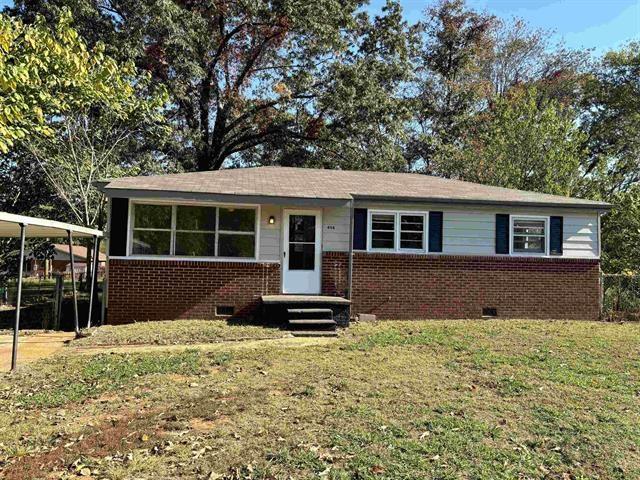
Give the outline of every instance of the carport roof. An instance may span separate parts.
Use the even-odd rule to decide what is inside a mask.
[[[75,237],[103,237],[103,231],[72,224],[39,218],[0,212],[0,238],[7,237],[20,237],[20,224],[26,225],[25,236],[28,237],[53,238],[66,237],[67,231],[71,231]]]

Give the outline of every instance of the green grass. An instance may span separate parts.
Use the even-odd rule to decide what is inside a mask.
[[[86,357],[71,357],[61,362],[64,367],[59,373],[45,370],[30,373],[21,378],[19,374],[13,381],[19,385],[17,390],[13,392],[14,406],[29,408],[40,407],[55,407],[97,396],[105,392],[126,388],[131,382],[147,375],[170,374],[198,374],[202,367],[202,355],[196,350],[186,350],[178,353],[155,355],[151,353],[133,355],[129,354],[102,354]]]
[[[0,393],[0,474],[10,478],[41,478],[55,469],[65,469],[80,457],[96,478],[242,478],[413,479],[417,478],[464,479],[532,479],[640,478],[640,358],[638,351],[640,325],[583,322],[493,321],[383,322],[353,326],[337,340],[304,347],[264,343],[245,348],[135,354],[90,356],[71,354],[31,366],[15,376],[4,376]]]
[[[73,343],[78,346],[96,346],[109,345],[113,346],[126,345],[167,345],[190,344],[265,338],[281,338],[287,333],[277,328],[234,322],[230,323],[222,320],[173,320],[175,321],[142,322],[119,326],[105,326],[88,329],[82,332],[88,336]]]

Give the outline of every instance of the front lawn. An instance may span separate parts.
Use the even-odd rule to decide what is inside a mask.
[[[354,326],[333,342],[294,348],[285,342],[264,343],[244,349],[199,350],[186,348],[182,351],[79,355],[71,349],[64,355],[29,366],[16,375],[3,376],[0,391],[0,476],[10,479],[83,475],[98,478],[302,479],[531,478],[640,478],[640,324],[487,320],[483,321],[384,322]]]

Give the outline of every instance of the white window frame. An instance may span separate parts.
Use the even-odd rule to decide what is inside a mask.
[[[428,253],[428,216],[429,212],[424,211],[396,210],[368,210],[367,237],[367,252],[394,253]],[[395,248],[391,249],[383,248],[372,248],[372,236],[373,224],[372,217],[377,214],[386,215],[394,215],[394,242]],[[419,216],[423,217],[423,249],[411,249],[401,248],[400,242],[401,236],[401,216]]]
[[[201,202],[195,201],[175,202],[158,199],[145,199],[139,200],[130,198],[128,212],[127,247],[127,259],[147,259],[200,261],[225,262],[254,262],[259,260],[261,206],[257,204],[239,204],[221,203]],[[202,257],[194,256],[175,255],[175,242],[177,211],[177,206],[198,206],[216,208],[215,256],[206,256]],[[170,255],[146,255],[133,253],[133,237],[135,213],[135,207],[138,204],[172,206],[171,230],[163,229],[141,229],[145,230],[159,230],[171,232],[170,249]],[[255,225],[254,232],[235,232],[218,230],[219,212],[218,208],[226,208],[249,209],[255,211]],[[218,257],[218,233],[255,235],[254,242],[254,257]],[[206,231],[198,231],[202,233]]]
[[[550,236],[549,228],[550,224],[550,216],[520,215],[510,215],[510,246],[510,256],[531,256],[544,257],[549,256]],[[514,251],[514,225],[517,220],[525,220],[544,221],[544,231],[545,235],[544,242],[544,252],[518,252]]]
[[[132,256],[133,244],[133,238],[134,230],[141,231],[148,231],[152,232],[157,231],[170,233],[170,242],[169,257],[174,250],[175,216],[175,206],[172,206],[171,213],[170,228],[134,228],[134,211],[132,203],[129,201],[128,237],[127,254]],[[137,254],[134,256],[143,256],[153,258],[163,257],[167,255],[143,255]],[[137,202],[151,205],[168,206],[172,205],[166,205],[149,202]]]

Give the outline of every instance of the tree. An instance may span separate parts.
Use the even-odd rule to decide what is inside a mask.
[[[35,139],[24,143],[27,156],[25,160],[38,166],[44,177],[56,194],[70,221],[81,225],[103,228],[106,221],[105,210],[106,198],[96,190],[94,182],[101,179],[143,174],[164,172],[161,164],[154,157],[143,152],[133,152],[129,149],[132,145],[131,138],[141,134],[152,134],[146,129],[153,129],[154,116],[139,109],[125,117],[116,115],[110,109],[99,113],[94,111],[80,111],[67,114],[56,122],[54,135]],[[136,100],[131,100],[136,105],[140,103]]]
[[[587,176],[597,178],[600,184],[601,194],[605,196],[615,192],[625,190],[640,181],[640,42],[631,42],[625,48],[607,53],[586,80],[582,105],[582,126],[586,133],[588,154],[585,158],[584,171]]]
[[[616,193],[609,199],[615,207],[603,217],[602,229],[603,255],[602,260],[603,270],[609,273],[629,273],[638,274],[640,267],[640,219],[640,185],[636,184],[625,191]]]
[[[7,94],[3,99],[6,114],[0,120],[5,128],[3,137],[5,152],[18,141],[23,155],[7,155],[5,162],[8,172],[1,177],[7,178],[33,168],[32,159],[69,214],[57,216],[87,226],[101,226],[102,201],[92,185],[96,179],[117,175],[125,167],[135,167],[135,163],[124,164],[119,156],[127,140],[145,130],[150,130],[159,119],[164,100],[162,93],[149,93],[147,76],[138,75],[132,63],[120,64],[103,53],[103,47],[99,44],[90,50],[71,26],[72,19],[69,12],[65,10],[55,28],[50,30],[39,16],[34,25],[28,26],[4,16],[1,20],[6,32],[0,81]]]
[[[414,109],[417,129],[410,145],[408,155],[412,163],[420,162],[425,173],[434,173],[433,161],[445,151],[455,147],[459,138],[478,109],[479,100],[484,97],[486,88],[480,75],[482,60],[491,49],[490,32],[496,20],[493,16],[478,13],[468,8],[463,0],[442,0],[426,11],[427,19],[419,25],[422,31],[420,50],[417,58]]]
[[[512,88],[524,85],[536,86],[540,100],[554,99],[564,104],[571,104],[577,101],[583,72],[588,63],[588,56],[586,52],[567,49],[561,44],[553,46],[550,44],[551,32],[540,29],[533,29],[521,18],[514,18],[509,21],[502,19],[496,19],[489,33],[491,38],[490,50],[481,60],[482,65],[480,74],[490,88],[487,92],[488,101],[495,96],[504,97]]]
[[[291,154],[308,155],[319,152],[330,162],[330,151],[338,152],[330,143],[322,142],[335,132],[334,139],[344,138],[354,151],[362,151],[362,141],[350,138],[351,132],[376,131],[376,145],[390,146],[382,137],[390,132],[389,125],[379,121],[394,117],[397,104],[386,99],[396,86],[385,85],[401,64],[405,75],[412,70],[398,54],[407,34],[397,1],[389,2],[384,14],[373,21],[359,10],[364,0],[285,0],[274,2],[263,0],[213,0],[206,2],[169,2],[154,0],[135,2],[76,0],[57,0],[53,2],[32,0],[18,3],[15,11],[27,18],[35,11],[49,13],[63,4],[77,8],[89,22],[110,22],[112,28],[105,28],[105,38],[112,42],[116,37],[119,51],[128,52],[140,67],[152,73],[154,81],[166,86],[171,100],[166,114],[175,129],[171,151],[187,169],[218,169],[226,162],[254,162],[293,161]],[[90,38],[96,38],[90,23],[79,28]],[[335,102],[340,97],[356,100],[343,108]],[[364,86],[367,72],[369,84],[354,96],[352,88]],[[346,160],[336,155],[335,162],[351,162],[352,156]],[[361,119],[360,130],[353,122]],[[378,122],[378,128],[364,120]],[[374,27],[379,30],[374,42]],[[99,13],[88,13],[92,7]],[[385,62],[389,69],[380,68]]]
[[[0,152],[7,153],[16,141],[34,135],[53,135],[53,129],[47,119],[92,103],[107,103],[131,95],[134,87],[128,82],[127,76],[133,72],[133,65],[119,67],[114,60],[104,55],[102,46],[98,45],[90,51],[71,25],[71,14],[66,10],[54,29],[49,29],[42,17],[38,17],[33,25],[28,25],[4,15],[0,15],[0,113]],[[115,75],[119,68],[123,68],[123,74]]]
[[[572,111],[553,100],[546,100],[540,105],[537,89],[531,87],[512,90],[508,96],[497,100],[491,109],[478,117],[475,126],[465,138],[464,148],[445,163],[437,167],[447,175],[484,184],[562,195],[575,195],[582,189],[580,163],[584,155],[583,148],[584,136],[577,126]]]
[[[326,81],[312,111],[296,110],[297,124],[306,125],[305,135],[313,140],[274,142],[252,152],[253,161],[246,151],[240,159],[244,163],[275,164],[332,168],[370,170],[404,171],[408,168],[403,152],[407,123],[411,120],[410,103],[404,91],[407,82],[412,78],[411,57],[415,33],[402,18],[402,10],[397,2],[388,2],[379,15],[370,20],[365,14],[360,17],[361,27],[356,44],[344,53],[342,62],[327,66]]]
[[[0,194],[0,201],[12,211],[36,213],[94,228],[103,228],[105,199],[95,188],[94,183],[97,179],[158,170],[163,165],[156,160],[149,162],[150,154],[130,148],[136,144],[130,140],[138,136],[149,136],[162,131],[162,112],[165,96],[149,89],[149,75],[139,75],[132,63],[121,64],[104,54],[101,44],[90,50],[71,26],[72,18],[68,11],[63,13],[56,27],[49,30],[41,16],[30,27],[2,16],[5,25],[11,28],[1,80],[9,94],[5,103],[10,114],[4,117],[6,151],[0,162],[0,182],[7,185],[6,194]],[[41,49],[40,40],[47,49]]]

